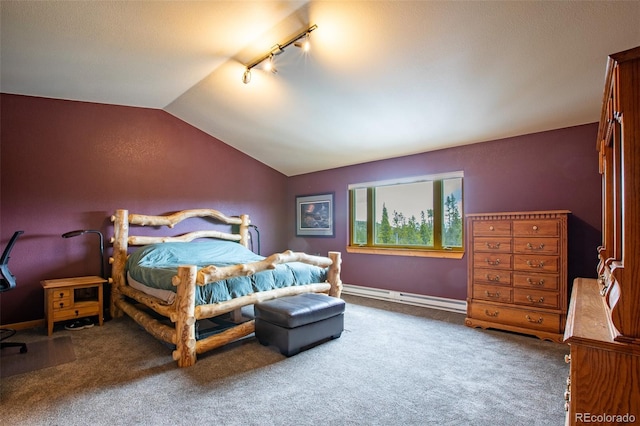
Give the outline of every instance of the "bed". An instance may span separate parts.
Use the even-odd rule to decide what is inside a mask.
[[[266,257],[254,254],[249,248],[251,223],[248,215],[227,216],[216,210],[208,209],[183,210],[172,214],[155,216],[130,213],[120,208],[111,218],[114,227],[113,246],[111,288],[111,314],[113,318],[128,315],[155,338],[174,346],[173,357],[179,367],[187,367],[196,363],[197,355],[223,346],[253,333],[255,328],[253,319],[242,320],[241,308],[266,300],[312,292],[340,297],[342,286],[340,278],[341,252],[329,252],[327,257],[289,251],[273,254]],[[195,218],[204,218],[197,223],[203,223],[212,229],[190,231],[179,235],[159,236],[132,235],[133,230],[146,226],[171,229],[181,222]],[[211,335],[196,340],[196,327],[199,321],[229,315],[231,325]],[[228,232],[220,229],[221,224],[228,228]]]

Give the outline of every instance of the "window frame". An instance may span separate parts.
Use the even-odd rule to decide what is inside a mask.
[[[406,178],[375,181],[348,185],[349,213],[349,222],[347,252],[352,253],[427,257],[450,258],[461,259],[464,255],[466,247],[465,243],[466,238],[464,230],[464,174],[461,170],[453,172],[430,175],[425,175]],[[400,184],[409,184],[428,181],[433,182],[433,231],[434,247],[418,246],[381,245],[374,242],[375,212],[375,200],[374,193],[376,187]],[[447,247],[442,245],[444,215],[443,180],[457,178],[462,179],[461,197],[462,209],[460,216],[462,223],[461,247]],[[367,244],[353,244],[355,217],[355,189],[367,189]]]

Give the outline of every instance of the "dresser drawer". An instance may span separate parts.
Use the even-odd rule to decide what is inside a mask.
[[[512,223],[511,221],[503,220],[490,220],[488,221],[473,221],[473,230],[472,232],[473,236],[511,236]]]
[[[537,307],[541,307],[553,309],[559,309],[559,295],[557,292],[531,289],[515,288],[514,291],[514,303]]]
[[[514,238],[513,242],[514,248],[514,253],[546,254],[553,255],[559,254],[559,238],[522,237],[518,238]]]
[[[506,287],[487,285],[474,284],[473,289],[473,299],[494,301],[498,302],[507,303],[511,303],[513,300],[513,289],[510,287]]]
[[[474,239],[473,246],[473,250],[476,252],[484,252],[507,253],[511,253],[511,238],[499,237],[495,238],[485,237],[478,237]]]
[[[498,304],[493,304],[471,301],[469,308],[470,317],[480,320],[522,327],[542,331],[557,333],[561,332],[561,325],[560,314],[551,313],[538,311],[524,307],[502,306]]]
[[[551,290],[558,290],[559,286],[559,279],[558,275],[548,274],[539,274],[531,273],[527,274],[523,273],[513,273],[513,285],[517,287]]]
[[[533,255],[522,255],[516,254],[514,257],[514,265],[512,269],[524,271],[547,272],[559,272],[559,256]]]
[[[477,268],[504,269],[508,270],[512,269],[512,255],[508,254],[479,253],[474,253],[473,262],[474,267]]]
[[[560,223],[555,220],[521,220],[513,222],[513,236],[537,236],[544,237],[559,236],[560,232]]]
[[[474,283],[496,285],[511,286],[512,282],[512,275],[511,271],[504,270],[484,269],[478,269],[473,270],[473,279]]]

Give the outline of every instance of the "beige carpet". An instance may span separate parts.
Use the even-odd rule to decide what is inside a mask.
[[[252,337],[200,356],[195,366],[179,370],[171,357],[171,349],[156,340],[128,318],[114,319],[99,327],[76,331],[56,330],[51,338],[70,336],[77,357],[75,361],[2,379],[0,385],[0,423],[15,426],[155,425],[296,426],[338,425],[389,426],[499,426],[564,425],[563,397],[568,369],[563,358],[568,352],[568,346],[510,333],[464,327],[464,315],[346,296],[345,330],[341,337],[289,358],[282,356],[276,348],[262,346]],[[45,329],[21,330],[19,338],[27,343],[47,338]]]
[[[70,336],[65,336],[32,342],[27,345],[28,349],[28,353],[20,353],[20,347],[10,347],[2,349],[0,356],[0,377],[3,378],[51,367],[70,362],[75,361],[76,357]]]

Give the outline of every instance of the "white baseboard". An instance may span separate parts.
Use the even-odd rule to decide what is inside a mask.
[[[467,310],[467,305],[465,300],[452,299],[401,292],[383,289],[372,288],[347,284],[343,284],[343,288],[342,293],[344,294],[370,298],[424,307],[443,310],[458,313],[466,314]]]

